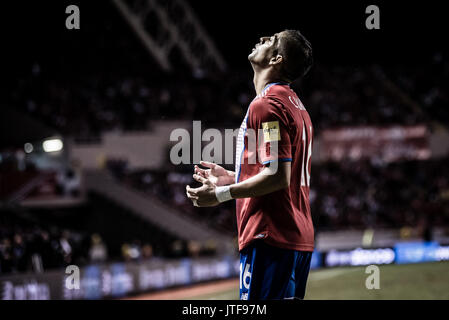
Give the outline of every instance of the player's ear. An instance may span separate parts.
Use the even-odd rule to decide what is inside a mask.
[[[278,54],[277,55],[272,57],[270,60],[270,65],[277,65],[282,63],[283,62],[283,58],[282,55]]]

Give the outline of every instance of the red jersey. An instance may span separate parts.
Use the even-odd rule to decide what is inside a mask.
[[[236,164],[236,182],[241,182],[259,173],[269,162],[277,161],[291,161],[291,178],[290,187],[258,197],[237,199],[236,204],[239,250],[244,248],[256,239],[263,239],[266,243],[281,248],[305,251],[314,251],[314,231],[309,202],[309,194],[313,129],[310,117],[300,100],[288,84],[274,83],[266,86],[262,93],[257,96],[251,103],[240,128],[237,141]],[[249,134],[256,131],[255,137]],[[277,148],[272,147],[277,144]]]

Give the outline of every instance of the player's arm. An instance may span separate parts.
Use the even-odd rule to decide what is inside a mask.
[[[277,162],[277,166],[273,165],[265,167],[260,173],[241,182],[230,185],[230,193],[233,198],[245,198],[262,196],[282,189],[288,188],[290,184],[291,166],[291,162]]]

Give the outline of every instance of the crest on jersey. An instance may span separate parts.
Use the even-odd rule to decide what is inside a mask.
[[[262,123],[262,127],[264,136],[264,142],[279,141],[281,140],[280,136],[280,132],[279,121],[269,121],[271,122],[266,122]]]

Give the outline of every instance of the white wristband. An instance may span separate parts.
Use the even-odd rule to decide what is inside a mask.
[[[219,186],[215,188],[215,193],[217,200],[221,203],[232,199],[232,197],[230,191],[230,186]]]

